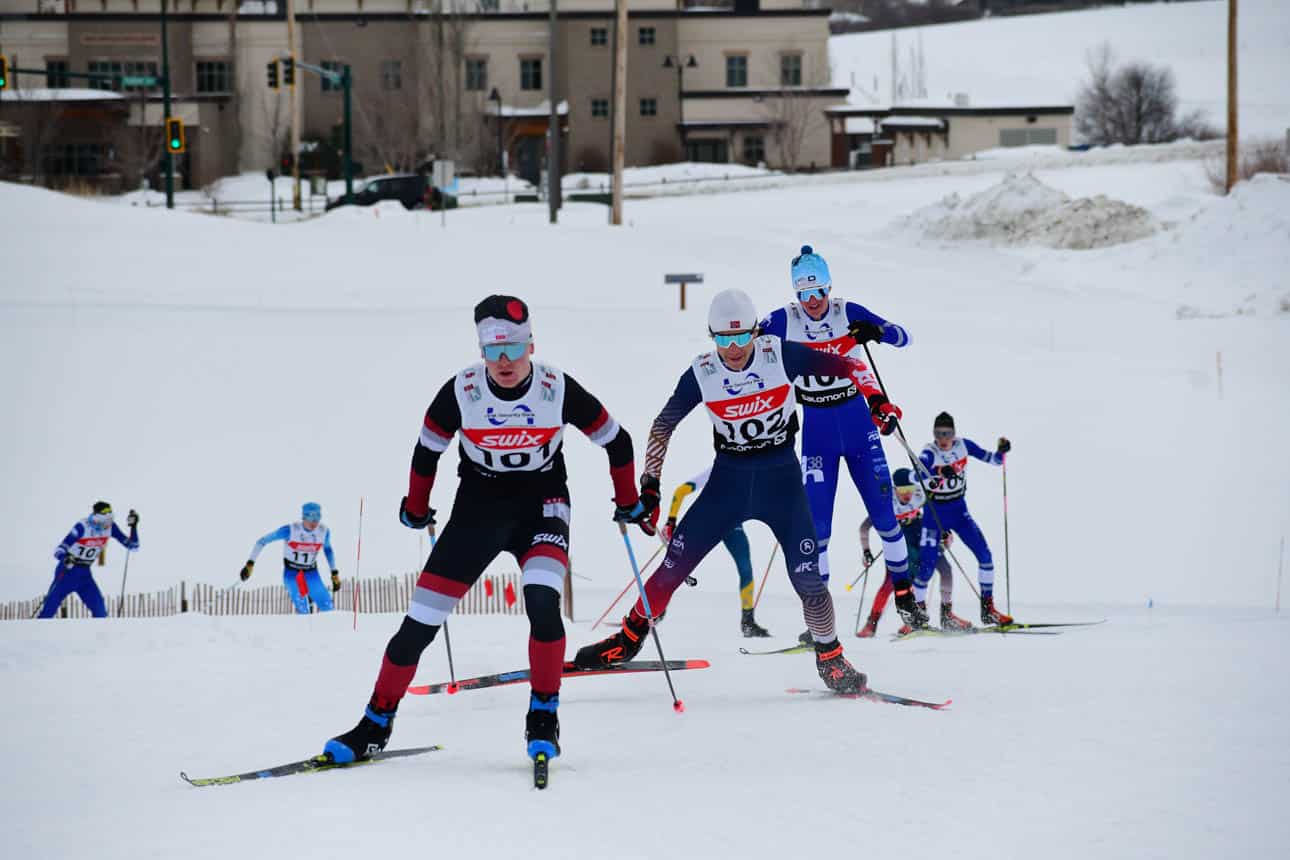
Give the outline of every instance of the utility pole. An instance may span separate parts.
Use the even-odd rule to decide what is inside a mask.
[[[163,129],[171,115],[171,87],[168,50],[168,26],[167,8],[171,0],[161,0],[161,14],[160,18],[162,59],[163,107]],[[165,146],[164,165],[166,208],[174,209],[174,181],[173,172],[174,160],[168,141]]]
[[[625,157],[626,78],[627,62],[627,35],[628,17],[627,0],[616,0],[616,13],[614,51],[613,96],[614,102],[613,117],[612,164],[612,192],[611,225],[622,225],[623,172]]]
[[[550,106],[548,159],[548,186],[549,222],[553,224],[558,223],[558,211],[561,202],[560,155],[560,122],[557,98],[557,75],[558,9],[557,0],[551,0],[549,16],[549,50],[548,89]]]
[[[1237,24],[1238,6],[1237,0],[1228,0],[1228,32],[1227,36],[1228,64],[1226,166],[1226,190],[1229,194],[1238,180],[1238,164],[1239,146],[1238,123],[1237,52],[1238,42]]]
[[[299,103],[293,75],[293,81],[289,91],[291,122],[291,158],[293,182],[292,189],[293,210],[302,212],[302,201],[299,166],[300,131]],[[294,64],[297,59],[297,53],[295,35],[295,0],[286,0],[286,13],[288,52]]]

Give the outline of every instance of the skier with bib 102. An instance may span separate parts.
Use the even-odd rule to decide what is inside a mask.
[[[252,574],[256,559],[267,544],[283,540],[283,584],[290,596],[297,614],[308,614],[310,598],[320,612],[332,611],[333,607],[332,593],[340,590],[341,582],[330,540],[330,529],[321,523],[321,506],[310,501],[302,506],[301,520],[283,526],[256,541],[240,574],[240,579],[245,582]],[[331,592],[324,586],[317,568],[317,557],[320,551],[324,554],[331,570]]]
[[[560,607],[569,560],[571,506],[562,444],[565,425],[572,424],[607,453],[617,521],[638,523],[647,534],[655,534],[633,483],[634,463],[631,439],[594,396],[557,367],[530,359],[534,350],[528,306],[516,297],[492,294],[475,306],[474,319],[483,360],[457,373],[442,386],[427,409],[412,459],[408,490],[398,513],[402,524],[421,531],[436,522],[429,501],[440,457],[456,435],[459,447],[458,486],[450,517],[439,535],[419,576],[406,617],[387,645],[374,689],[361,720],[353,729],[326,742],[324,754],[340,764],[362,759],[386,747],[398,706],[414,676],[423,651],[433,641],[455,607],[495,557],[504,552],[514,556],[521,570],[524,605],[530,628],[528,647],[531,691],[526,714],[525,733],[528,755],[537,762],[560,754],[558,708],[566,642]]]
[[[660,621],[676,588],[707,554],[738,525],[751,518],[768,524],[783,549],[789,579],[802,602],[803,614],[815,648],[818,673],[830,690],[858,694],[866,688],[866,678],[847,661],[837,638],[833,601],[818,568],[818,545],[794,444],[798,423],[792,379],[806,375],[847,376],[868,399],[872,421],[890,433],[901,412],[882,395],[866,366],[852,359],[817,351],[767,335],[758,336],[756,310],[750,298],[740,290],[725,290],[712,298],[707,325],[716,349],[697,356],[681,376],[672,395],[651,426],[640,496],[657,504],[662,468],[670,437],[682,419],[702,403],[712,424],[716,456],[707,486],[675,528],[662,564],[643,586],[650,610],[640,598],[623,620],[621,630],[602,641],[579,649],[574,662],[585,668],[608,667],[636,656],[651,625]]]
[[[802,450],[802,476],[820,544],[820,575],[827,584],[830,574],[828,553],[840,462],[844,462],[882,540],[884,565],[896,589],[898,610],[905,621],[922,627],[927,621],[914,603],[906,543],[893,511],[891,481],[878,430],[869,422],[868,394],[848,375],[807,373],[795,378],[797,398],[803,405]],[[832,281],[827,262],[808,245],[790,263],[790,275],[796,301],[771,313],[761,324],[761,331],[817,351],[864,361],[863,344],[871,341],[904,348],[909,342],[909,334],[897,324],[886,321],[859,304],[831,297]]]

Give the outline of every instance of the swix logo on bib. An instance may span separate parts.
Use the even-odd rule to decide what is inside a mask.
[[[457,376],[455,388],[462,419],[460,448],[465,457],[480,470],[495,473],[543,471],[550,466],[561,445],[564,426],[563,415],[564,378],[558,369],[534,363],[534,379],[525,395],[517,401],[504,401],[494,395],[486,383],[482,383],[484,371],[482,364],[469,368]]]
[[[316,567],[317,554],[323,549],[325,535],[324,527],[320,525],[312,531],[306,530],[299,521],[290,525],[290,533],[284,545],[284,560],[287,566],[294,569],[307,570]]]
[[[946,451],[933,444],[925,447],[924,452],[931,452],[933,457],[932,476],[927,479],[928,490],[935,500],[950,500],[962,497],[966,491],[966,470],[968,455],[965,443],[956,437],[950,449]],[[940,473],[941,468],[946,465],[954,467],[955,475],[950,478],[943,477]]]
[[[87,519],[83,521],[85,534],[69,547],[68,552],[75,562],[86,563],[94,561],[102,551],[109,539],[109,531],[96,529]]]
[[[848,333],[849,324],[843,301],[830,301],[828,312],[822,320],[813,320],[795,303],[788,307],[785,340],[801,343],[814,350],[856,358],[863,357],[863,351]],[[804,376],[795,380],[798,398],[804,406],[825,407],[844,403],[860,395],[855,382],[850,377]]]
[[[723,365],[714,351],[696,359],[692,367],[714,430],[716,450],[728,453],[753,453],[792,444],[796,429],[795,400],[792,384],[784,372],[777,338],[762,337],[755,339],[753,359],[743,371],[732,371]]]

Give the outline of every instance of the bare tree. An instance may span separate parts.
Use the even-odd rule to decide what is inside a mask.
[[[803,70],[802,85],[782,86],[764,101],[764,112],[770,125],[771,142],[778,168],[795,173],[802,165],[802,152],[807,141],[814,135],[825,133],[827,124],[815,90],[828,84],[828,69],[811,67]],[[773,68],[774,79],[780,78],[780,67],[777,61]]]
[[[282,92],[268,92],[261,104],[264,112],[263,133],[261,137],[263,145],[267,152],[265,156],[266,163],[276,168],[279,158],[288,148],[290,112],[290,105]]]
[[[1084,141],[1095,145],[1159,143],[1174,140],[1185,134],[1199,133],[1205,124],[1202,114],[1194,113],[1179,119],[1177,96],[1173,73],[1168,67],[1139,62],[1118,64],[1109,45],[1104,44],[1087,58],[1089,77],[1078,94],[1075,122],[1076,131]]]
[[[141,90],[134,94],[135,112],[141,123],[132,127],[127,120],[114,130],[110,137],[108,165],[120,175],[122,192],[138,189],[144,177],[150,174],[158,167],[164,154],[164,130],[158,126],[145,124],[146,118],[147,93]]]
[[[16,90],[16,136],[22,157],[17,163],[18,178],[37,184],[47,184],[46,163],[47,150],[60,132],[65,114],[64,104],[58,100],[47,98],[39,98],[36,91]]]

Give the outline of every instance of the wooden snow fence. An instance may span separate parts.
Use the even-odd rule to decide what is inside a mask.
[[[215,616],[246,615],[289,615],[295,612],[290,595],[280,584],[249,588],[241,585],[225,588],[199,583],[182,583],[157,592],[127,594],[119,616],[138,618],[173,616],[187,611]],[[359,613],[403,613],[407,611],[419,572],[356,580],[343,578],[341,591],[333,596],[336,611],[354,612],[356,599]],[[455,614],[490,614],[525,615],[520,573],[482,576],[457,605]],[[0,621],[29,619],[35,615],[44,599],[43,595],[32,599],[0,603]],[[76,594],[71,594],[62,604],[55,618],[89,618],[92,614]],[[573,620],[572,578],[566,573],[564,604],[565,615]],[[118,617],[119,595],[104,595],[109,617]]]

